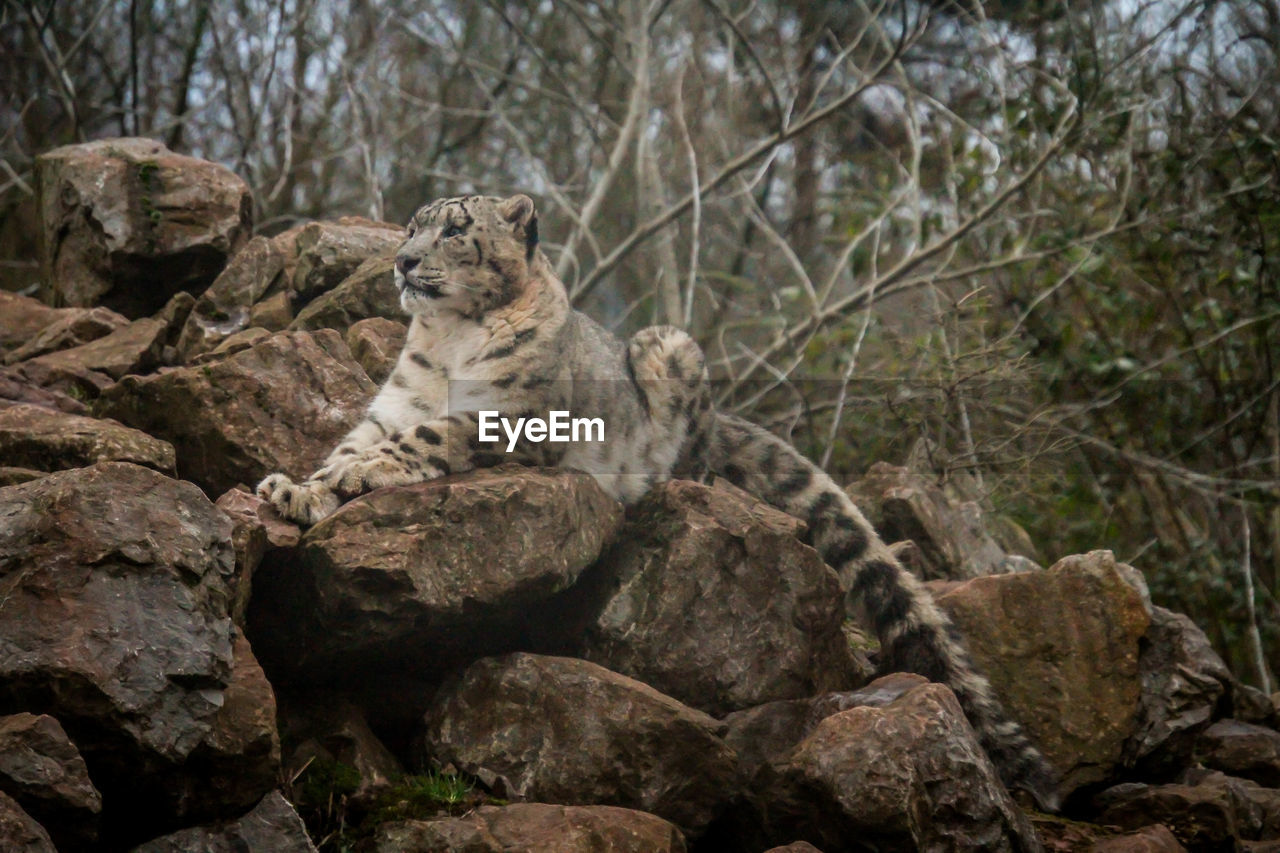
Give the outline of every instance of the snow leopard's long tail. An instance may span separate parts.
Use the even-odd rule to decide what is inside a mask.
[[[734,416],[717,413],[712,424],[708,460],[711,471],[776,507],[808,522],[810,542],[840,576],[843,584],[861,598],[881,643],[881,666],[884,671],[911,671],[951,687],[1007,786],[1025,789],[1047,810],[1057,810],[1053,771],[1018,723],[1008,717],[988,682],[976,669],[950,623],[921,583],[900,565],[856,506],[829,476],[783,440],[760,427]]]

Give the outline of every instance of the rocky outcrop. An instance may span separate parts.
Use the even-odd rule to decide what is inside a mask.
[[[1151,621],[1140,594],[1126,580],[1126,573],[1107,551],[1062,559],[1049,570],[973,579],[945,592],[936,599],[962,632],[972,655],[989,678],[1008,712],[1022,724],[1061,776],[1060,792],[1064,797],[1080,787],[1107,779],[1121,763],[1125,745],[1138,729],[1141,689],[1138,666],[1140,643]]]
[[[90,780],[84,760],[57,720],[49,716],[23,713],[0,718],[0,791],[10,796],[24,810],[50,831],[58,847],[66,851],[86,848],[96,840],[102,801],[101,796]]]
[[[100,304],[133,318],[151,315],[179,291],[197,294],[203,291],[248,237],[253,220],[249,189],[239,177],[219,165],[173,153],[157,142],[144,139],[109,139],[54,149],[37,157],[35,166],[43,237],[41,264],[44,287],[41,300],[53,306],[89,306]]]
[[[103,394],[96,411],[170,442],[177,449],[179,474],[200,484],[211,495],[219,495],[241,483],[251,487],[268,474],[280,469],[301,479],[316,469],[344,434],[357,424],[376,388],[352,358],[339,334],[330,331],[279,333],[247,349],[208,364],[173,369],[144,377],[127,377]]]
[[[497,795],[509,799],[572,804],[609,804],[651,812],[696,835],[721,811],[737,791],[736,755],[719,737],[723,724],[634,680],[581,660],[523,654],[480,660],[442,689],[426,715],[426,743],[433,758],[478,778]]]
[[[352,217],[346,217],[334,222],[320,222],[307,224],[296,237],[297,262],[290,282],[290,297],[295,309],[300,309],[321,295],[337,287],[367,261],[376,256],[384,256],[372,278],[382,277],[384,285],[390,273],[390,256],[404,239],[404,230],[398,226]],[[392,285],[390,294],[396,293]]]
[[[276,791],[262,799],[258,805],[240,819],[213,826],[187,829],[153,840],[133,849],[133,853],[191,853],[196,850],[205,853],[269,853],[316,853],[316,849],[309,838],[302,821],[287,800]]]
[[[622,508],[586,474],[506,467],[412,486],[385,488],[352,501],[303,535],[292,560],[260,570],[249,621],[261,653],[277,665],[280,675],[310,680],[360,674],[371,661],[396,660],[405,671],[439,670],[474,659],[483,649],[509,650],[538,609],[572,584],[596,559],[621,522]]]
[[[44,472],[91,465],[105,461],[133,462],[171,475],[175,470],[175,453],[170,444],[112,421],[61,413],[39,406],[19,404],[0,408],[0,458],[8,465]]]
[[[684,853],[686,847],[680,831],[669,822],[644,812],[607,806],[569,806],[529,803],[504,806],[484,806],[463,817],[429,821],[412,821],[385,825],[379,829],[369,849],[373,853],[433,853],[437,851],[457,850],[472,853],[504,853],[508,851],[555,851],[559,853]]]
[[[401,239],[397,232],[392,242],[386,242],[385,235],[393,233],[379,229],[369,229],[378,237],[369,248],[378,252],[363,262],[337,284],[327,286],[323,278],[312,271],[312,276],[322,278],[318,285],[325,289],[300,310],[289,328],[298,329],[330,328],[344,330],[361,320],[372,318],[404,318],[393,276],[394,252]],[[307,259],[310,255],[303,255],[300,264]]]
[[[1237,777],[1247,779],[1266,787],[1280,788],[1280,732],[1260,726],[1233,720],[1220,720],[1200,734],[1195,745],[1194,756],[1204,766]]]
[[[631,511],[616,544],[601,562],[599,601],[593,602],[582,657],[640,680],[694,707],[718,715],[781,699],[799,698],[857,686],[857,670],[843,632],[844,606],[839,580],[813,549],[799,543],[800,522],[729,486],[711,487],[680,481],[661,484]]]

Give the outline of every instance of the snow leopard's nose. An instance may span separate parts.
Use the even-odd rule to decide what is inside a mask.
[[[402,255],[396,257],[396,266],[403,275],[408,275],[413,268],[417,266],[419,259]]]

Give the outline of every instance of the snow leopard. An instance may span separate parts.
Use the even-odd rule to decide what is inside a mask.
[[[570,305],[569,295],[540,248],[536,207],[526,194],[507,198],[472,196],[436,200],[414,212],[395,257],[394,277],[404,311],[411,317],[406,342],[394,368],[361,420],[310,477],[297,483],[281,472],[265,477],[257,491],[287,517],[308,526],[333,513],[343,501],[384,486],[409,484],[510,461],[586,471],[622,504],[633,504],[656,484],[674,478],[702,480],[717,476],[807,523],[807,537],[868,616],[881,643],[880,664],[883,671],[912,671],[951,687],[1007,785],[1028,791],[1044,807],[1055,807],[1052,770],[1017,722],[1009,719],[986,678],[977,671],[952,626],[919,581],[903,568],[842,488],[780,436],[737,416],[715,410],[703,351],[687,333],[670,325],[643,329],[624,342]],[[481,440],[482,412],[498,412],[509,420],[546,416],[555,410],[604,420],[603,441],[556,442],[503,435],[496,441]]]

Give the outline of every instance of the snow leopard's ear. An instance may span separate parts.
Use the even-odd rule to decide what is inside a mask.
[[[526,248],[526,260],[531,261],[539,241],[537,217],[533,201],[527,196],[520,193],[502,201],[498,208],[499,215],[505,220],[515,225],[524,232]]]

